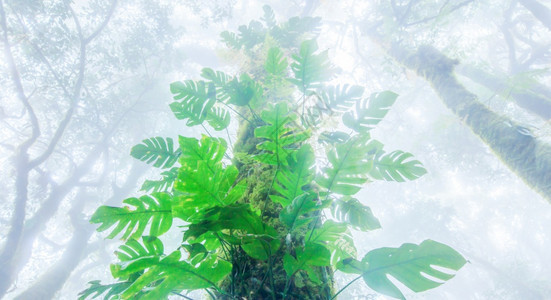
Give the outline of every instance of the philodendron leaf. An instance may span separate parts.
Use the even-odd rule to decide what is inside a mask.
[[[279,217],[283,224],[285,224],[289,230],[290,233],[299,228],[306,225],[312,221],[314,217],[310,213],[317,210],[324,208],[323,204],[318,204],[315,194],[309,193],[303,193],[295,198],[286,208],[281,210]]]
[[[288,277],[290,277],[299,270],[305,270],[308,274],[309,278],[316,283],[321,283],[320,279],[316,271],[315,267],[330,266],[330,259],[331,255],[330,251],[320,244],[309,243],[303,248],[296,248],[296,258],[289,254],[285,254],[283,261],[284,269]]]
[[[358,132],[368,132],[376,126],[386,115],[398,96],[396,93],[389,91],[383,91],[385,92],[375,93],[370,95],[369,99],[365,99],[361,101],[356,102],[356,109],[345,113],[342,118],[344,125]]]
[[[135,238],[140,237],[149,223],[150,225],[149,235],[155,236],[159,236],[169,230],[172,224],[172,200],[170,195],[165,193],[155,193],[150,196],[146,195],[136,198],[127,198],[122,202],[134,207],[134,210],[127,206],[121,207],[102,206],[98,208],[91,218],[90,223],[102,223],[96,230],[101,232],[106,230],[117,224],[107,238],[113,238],[126,229],[121,239]]]
[[[366,206],[361,203],[357,199],[349,197],[344,197],[333,202],[333,215],[339,220],[350,224],[353,228],[364,231],[374,230],[380,228],[381,226],[378,219],[374,216],[370,208]]]
[[[279,203],[285,208],[287,206],[298,196],[304,193],[302,188],[311,182],[314,176],[314,170],[313,170],[315,159],[314,153],[312,147],[305,143],[299,150],[292,153],[287,157],[287,166],[281,166],[276,178],[277,180],[274,186],[274,190],[280,195],[270,195],[272,201]]]
[[[381,248],[373,250],[365,255],[361,262],[354,259],[345,259],[337,264],[337,268],[346,273],[350,273],[361,274],[364,280],[369,287],[376,291],[389,296],[400,299],[405,299],[404,295],[398,288],[388,277],[390,275],[403,284],[415,292],[420,292],[437,287],[455,275],[435,269],[433,266],[457,271],[464,266],[467,261],[456,251],[447,245],[430,240],[425,240],[419,245],[407,243],[398,248]]]
[[[166,299],[171,292],[176,291],[200,289],[214,287],[221,280],[231,272],[232,267],[231,263],[213,258],[209,260],[205,260],[198,265],[192,265],[184,261],[180,260],[181,256],[180,251],[175,251],[166,257],[144,258],[137,259],[127,263],[119,271],[122,276],[127,272],[132,272],[143,271],[142,275],[134,281],[130,287],[122,293],[122,299],[134,299],[140,293],[147,292],[139,299]]]
[[[412,159],[413,155],[410,153],[398,150],[387,154],[380,150],[376,155],[373,161],[373,167],[369,173],[370,176],[375,179],[380,180],[403,182],[407,180],[415,180],[428,172],[426,170],[418,160]]]
[[[284,56],[283,52],[278,47],[274,47],[269,49],[265,65],[265,70],[270,74],[275,76],[279,76],[284,75],[286,69],[288,65],[287,60]]]
[[[177,177],[178,171],[178,167],[174,167],[169,170],[165,171],[161,173],[162,178],[159,180],[145,180],[142,185],[141,190],[145,192],[170,192]]]
[[[173,139],[171,138],[154,137],[142,141],[142,143],[134,146],[131,151],[131,156],[159,168],[167,168],[172,167],[177,160],[181,153],[180,149],[174,149]]]

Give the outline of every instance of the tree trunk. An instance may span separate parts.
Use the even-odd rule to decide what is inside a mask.
[[[551,98],[549,98],[537,90],[531,89],[533,88],[518,90],[512,89],[506,80],[475,67],[466,65],[460,65],[457,69],[458,74],[465,76],[475,82],[484,86],[497,94],[510,90],[510,96],[515,102],[519,106],[539,116],[545,120],[551,119]]]
[[[551,30],[551,9],[535,0],[519,0],[520,3],[527,9],[544,25],[550,30]]]
[[[454,75],[453,67],[457,62],[447,57],[431,46],[422,46],[414,53],[405,49],[396,43],[379,42],[390,56],[406,67],[414,71],[429,82],[446,106],[456,114],[483,142],[487,144],[494,153],[499,158],[528,185],[551,203],[551,147],[531,135],[529,130],[517,124],[513,121],[492,111],[478,101],[477,96],[469,91],[458,82]],[[381,40],[376,34],[370,33],[371,37],[377,41]]]
[[[289,252],[294,254],[294,249],[289,249],[283,240],[280,249],[265,261],[260,261],[250,257],[240,249],[232,253],[233,273],[221,284],[221,289],[228,294],[240,299],[283,299],[283,293],[287,294],[285,299],[330,299],[333,292],[333,270],[329,267],[318,267],[317,272],[323,282],[319,285],[311,281],[305,271],[300,271],[294,275],[295,279],[288,282],[283,265],[283,256]],[[240,174],[248,179],[248,187],[243,198],[245,202],[249,203],[253,209],[263,211],[263,219],[265,223],[273,227],[279,232],[284,234],[286,229],[279,219],[279,214],[282,208],[280,204],[273,202],[268,196],[271,192],[273,181],[277,171],[276,167],[261,163],[249,158],[258,152],[256,145],[261,141],[254,137],[254,129],[261,124],[248,123],[242,120],[238,132],[238,139],[234,145],[234,164],[238,167]],[[310,231],[305,230],[302,234],[297,236],[297,244],[304,243],[306,233]],[[221,299],[225,299],[222,295],[216,295]],[[240,157],[247,157],[247,159],[240,159]]]

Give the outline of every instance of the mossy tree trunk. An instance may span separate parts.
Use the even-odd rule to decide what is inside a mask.
[[[517,124],[512,120],[494,112],[479,102],[477,96],[469,91],[456,80],[454,73],[454,66],[457,62],[447,57],[431,46],[420,46],[416,52],[409,51],[397,43],[386,43],[376,34],[369,35],[383,47],[387,53],[399,63],[412,70],[429,82],[445,105],[461,119],[495,154],[500,159],[527,184],[551,203],[551,146],[535,138],[528,129]]]
[[[231,254],[233,267],[231,275],[221,284],[221,289],[229,295],[242,299],[330,299],[333,292],[333,271],[331,267],[318,267],[316,271],[322,280],[321,284],[313,283],[305,271],[298,271],[290,281],[287,276],[283,264],[283,258],[286,253],[294,254],[295,250],[292,245],[303,245],[305,241],[308,230],[304,230],[293,238],[293,241],[282,241],[281,246],[268,260],[263,261],[252,258],[239,248],[234,249]],[[247,178],[248,187],[241,201],[249,203],[253,209],[262,212],[263,221],[277,230],[280,234],[285,235],[286,228],[279,219],[279,214],[282,208],[280,204],[273,202],[269,197],[269,193],[274,193],[272,188],[278,167],[264,164],[251,158],[258,153],[256,146],[262,141],[254,136],[254,129],[262,124],[258,122],[248,122],[241,119],[238,132],[238,138],[234,145],[234,163],[238,168],[241,176]],[[218,294],[217,298],[224,299],[229,298]],[[244,115],[252,117],[243,111]]]

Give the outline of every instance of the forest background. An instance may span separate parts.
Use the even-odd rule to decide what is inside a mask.
[[[523,176],[523,165],[495,157],[491,141],[482,142],[465,117],[453,113],[426,80],[402,64],[381,38],[369,34],[374,24],[384,27],[385,39],[399,41],[402,48],[413,52],[426,43],[459,62],[455,72],[460,82],[485,106],[507,118],[505,125],[544,144],[551,141],[550,115],[551,16],[550,1],[422,1],[214,1],[0,1],[0,18],[3,58],[0,62],[0,93],[1,167],[0,259],[2,283],[0,295],[8,299],[38,294],[45,298],[74,299],[90,280],[100,278],[109,281],[108,267],[117,244],[103,238],[87,220],[100,204],[120,205],[122,199],[134,195],[146,176],[157,176],[145,164],[129,157],[130,148],[149,136],[199,135],[171,118],[169,84],[173,81],[197,77],[202,67],[210,67],[230,73],[238,71],[240,61],[225,50],[218,34],[261,17],[263,4],[270,4],[281,21],[298,14],[321,16],[324,24],[318,42],[342,71],[338,81],[365,85],[368,93],[388,89],[401,94],[389,114],[372,135],[392,149],[406,149],[423,163],[429,174],[408,183],[374,182],[357,197],[372,208],[384,227],[361,237],[360,255],[373,248],[434,239],[452,246],[470,261],[449,283],[423,294],[407,294],[407,298],[544,299],[551,291],[551,272],[544,265],[550,260],[551,209],[548,193],[533,191],[534,179]],[[358,283],[347,290],[347,296],[376,297],[375,293]],[[348,280],[339,277],[340,286]]]

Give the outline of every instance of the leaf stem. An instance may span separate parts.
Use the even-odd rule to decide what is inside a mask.
[[[331,300],[336,299],[337,296],[347,288],[353,283],[362,277],[362,275],[359,275],[338,291],[331,299]]]

